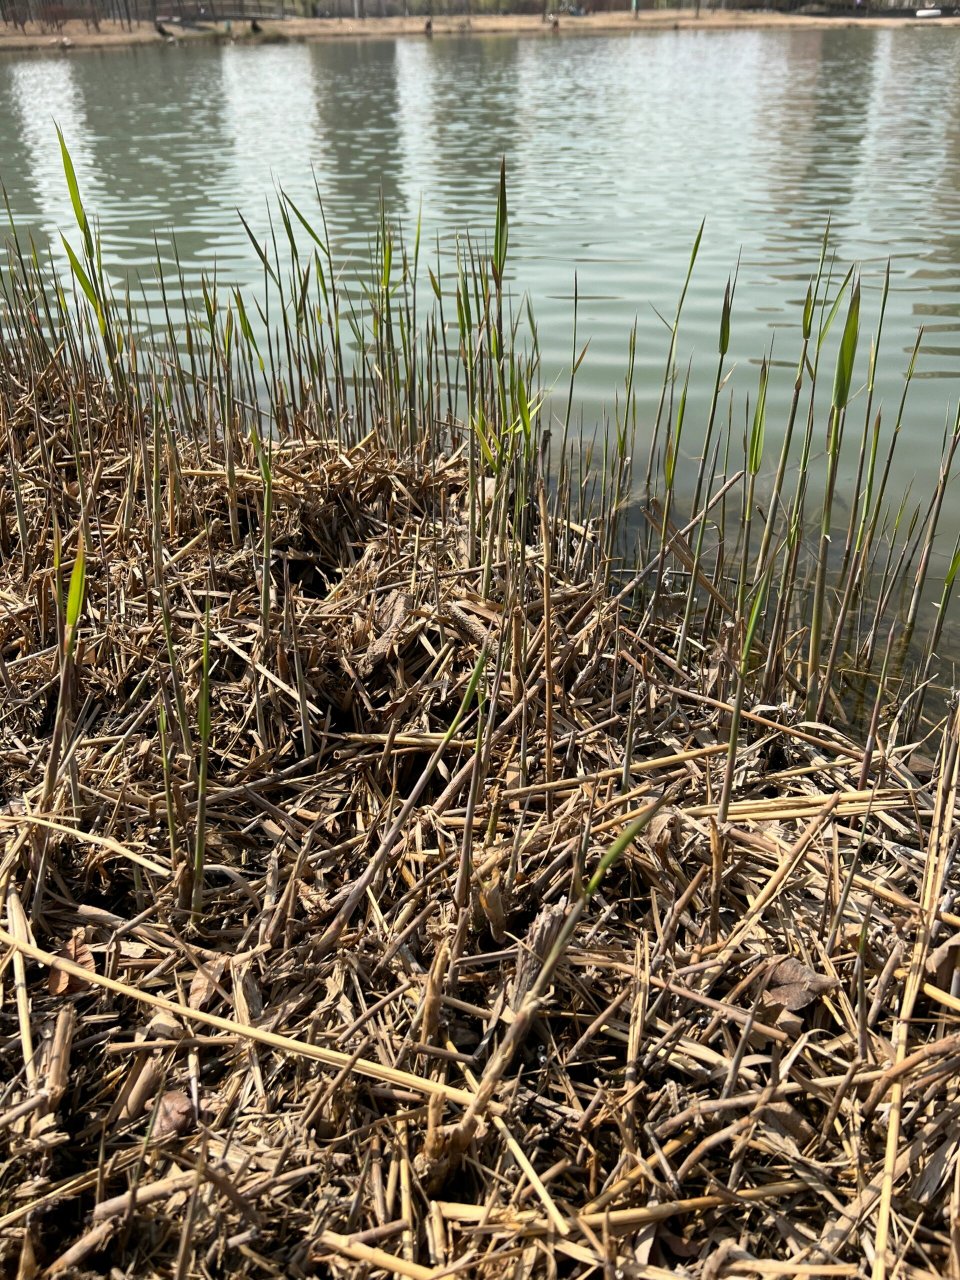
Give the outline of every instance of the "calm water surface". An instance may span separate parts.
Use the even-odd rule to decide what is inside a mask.
[[[694,360],[691,408],[705,406],[713,376],[723,284],[741,256],[732,348],[740,421],[762,356],[772,348],[777,368],[768,431],[774,445],[789,394],[803,298],[828,218],[839,260],[863,264],[865,335],[875,327],[883,269],[892,256],[892,285],[878,388],[890,420],[919,325],[925,335],[895,480],[929,485],[946,417],[960,390],[960,32],[906,28],[809,31],[671,32],[551,41],[505,38],[346,42],[249,48],[225,46],[19,57],[0,60],[0,172],[18,222],[61,255],[55,231],[73,224],[52,122],[63,126],[89,208],[98,212],[110,263],[141,275],[149,299],[156,241],[169,261],[174,237],[192,285],[204,271],[256,290],[261,273],[235,209],[264,233],[271,194],[279,184],[304,208],[315,208],[314,173],[335,246],[345,259],[361,261],[376,225],[380,191],[393,215],[412,229],[421,207],[425,236],[452,250],[457,232],[491,233],[499,157],[505,154],[510,180],[512,289],[530,294],[539,323],[546,379],[561,385],[570,359],[573,280],[579,281],[581,339],[592,343],[578,380],[577,410],[588,433],[614,411],[626,366],[629,330],[637,317],[641,417],[655,404],[668,339],[657,314],[672,313],[701,218],[707,225],[681,332],[679,358]]]

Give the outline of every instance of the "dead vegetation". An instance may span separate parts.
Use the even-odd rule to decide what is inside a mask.
[[[567,463],[548,493],[522,383],[514,429],[381,430],[346,412],[343,373],[275,382],[272,436],[229,383],[229,361],[192,384],[136,378],[130,342],[94,344],[73,321],[47,313],[8,354],[0,379],[0,806],[2,923],[0,1257],[6,1275],[491,1277],[960,1275],[960,1126],[955,814],[960,730],[953,711],[921,757],[882,707],[862,734],[807,718],[791,610],[758,627],[760,594],[715,573],[694,520],[681,536],[656,505],[649,553],[626,573],[613,555],[627,474],[614,458],[599,502],[579,513]],[[505,387],[497,289],[486,288],[467,358],[475,406]],[[370,417],[393,395],[392,424],[408,421],[398,380],[365,382]],[[756,692],[778,670],[785,695],[773,706]],[[731,486],[708,475],[703,511]],[[36,308],[39,291],[24,289],[10,305]]]
[[[531,539],[523,598],[483,589],[467,551],[464,458],[401,458],[374,441],[349,448],[312,440],[273,453],[272,633],[263,640],[255,549],[232,544],[223,464],[204,450],[183,469],[157,579],[137,465],[131,486],[120,443],[103,440],[82,486],[58,423],[26,436],[18,484],[32,548],[53,521],[80,528],[75,496],[83,486],[96,527],[70,695],[69,734],[51,804],[40,805],[60,686],[54,573],[5,561],[2,748],[5,924],[3,1247],[10,1269],[120,1266],[126,1274],[392,1272],[397,1275],[586,1273],[613,1264],[628,1273],[749,1274],[753,1259],[783,1259],[783,1274],[856,1274],[883,1221],[915,1274],[938,1273],[952,1253],[957,1145],[956,917],[949,913],[957,734],[951,725],[932,777],[918,780],[902,759],[769,709],[745,712],[727,824],[715,823],[731,710],[723,666],[675,670],[667,621],[639,619],[612,599],[588,531]],[[183,888],[196,844],[199,695],[208,606],[210,723],[202,913],[192,918]],[[612,841],[663,796],[667,800],[588,898],[584,890]],[[252,528],[263,514],[263,485],[251,457],[237,471],[237,516]],[[451,734],[481,651],[493,660]],[[180,741],[173,673],[179,673],[188,741]],[[559,956],[553,945],[574,911],[579,917]],[[169,666],[162,609],[169,609],[175,665]],[[50,466],[61,483],[51,510]]]

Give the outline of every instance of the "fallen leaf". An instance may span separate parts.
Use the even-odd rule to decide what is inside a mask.
[[[72,962],[93,973],[97,971],[91,951],[85,942],[85,930],[81,927],[74,930],[66,944],[56,953],[58,957]],[[48,978],[48,992],[52,995],[70,995],[90,989],[92,984],[79,976],[59,969],[51,969]]]
[[[164,1092],[159,1102],[152,1133],[155,1138],[183,1134],[193,1124],[193,1107],[186,1094],[178,1090]]]
[[[195,1010],[201,1010],[207,1005],[217,988],[226,966],[226,960],[218,957],[203,964],[196,972],[190,986],[188,996],[188,1007]]]
[[[950,1176],[956,1160],[958,1147],[956,1136],[951,1133],[925,1161],[911,1190],[912,1198],[924,1205],[930,1205],[942,1190]]]
[[[144,1040],[158,1039],[162,1040],[179,1038],[183,1033],[183,1027],[174,1016],[162,1010],[152,1016],[143,1031]]]
[[[837,985],[835,980],[818,974],[793,956],[778,957],[770,970],[768,983],[765,993],[765,1002],[770,1005],[776,1005],[785,1010],[795,1011],[803,1008]]]
[[[928,955],[925,966],[927,972],[933,974],[950,958],[950,953],[960,946],[960,934],[956,933],[949,937]]]
[[[263,1001],[259,985],[247,961],[237,970],[237,966],[232,966],[233,980],[233,993],[235,1012],[239,1021],[246,1025],[252,1025],[258,1021],[263,1011]]]
[[[18,1269],[16,1275],[17,1280],[33,1280],[40,1272],[40,1267],[37,1261],[36,1256],[32,1229],[29,1225],[23,1235]]]
[[[556,903],[544,907],[529,927],[524,943],[519,952],[514,975],[508,987],[508,996],[511,1009],[517,1010],[534,982],[562,927],[565,911],[562,905]]]
[[[506,919],[500,885],[500,879],[499,872],[495,872],[488,882],[482,882],[479,891],[479,898],[480,904],[489,924],[492,935],[497,942],[503,942],[506,936]]]
[[[149,949],[146,944],[127,939],[122,939],[119,943],[119,949],[122,957],[132,959],[143,959],[148,953]]]
[[[785,1033],[791,1042],[799,1038],[803,1031],[803,1023],[802,1016],[775,1005],[765,1007],[765,1015],[769,1020],[772,1010],[776,1010],[776,1015],[773,1019],[773,1025],[779,1030]]]
[[[413,610],[413,597],[407,592],[395,591],[385,604],[380,615],[385,621],[384,628],[379,636],[370,643],[365,654],[358,663],[358,669],[361,675],[369,675],[379,661],[389,655],[394,646],[401,636],[404,624]]]
[[[816,1132],[807,1120],[789,1103],[782,1099],[768,1103],[762,1110],[762,1119],[774,1131],[794,1139],[801,1148],[809,1144],[816,1137]]]
[[[658,857],[662,858],[679,848],[681,839],[682,817],[680,810],[675,806],[670,806],[655,815],[650,821],[645,833],[647,841],[653,848]]]

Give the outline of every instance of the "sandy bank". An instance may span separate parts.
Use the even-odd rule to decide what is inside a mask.
[[[184,43],[233,39],[246,42],[304,41],[409,36],[424,38],[424,19],[412,18],[368,18],[363,21],[297,18],[274,22],[262,21],[262,34],[253,36],[247,23],[234,22],[229,32],[223,23],[183,30],[172,26],[176,37],[166,40],[147,22],[129,30],[116,22],[101,22],[98,30],[91,30],[81,21],[66,22],[60,32],[43,31],[29,23],[24,31],[5,29],[0,32],[0,53],[33,50],[64,52],[82,49]],[[733,10],[702,13],[699,19],[691,10],[657,10],[634,15],[627,13],[598,14],[580,18],[562,17],[556,32],[538,17],[523,15],[486,15],[469,17],[434,17],[433,37],[503,34],[518,34],[556,38],[663,30],[787,29],[869,25],[888,27],[904,25],[960,26],[960,17],[929,19],[826,17]]]

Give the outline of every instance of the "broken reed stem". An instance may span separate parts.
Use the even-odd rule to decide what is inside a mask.
[[[227,1019],[145,992],[90,970],[62,956],[53,955],[0,927],[0,942],[7,946],[15,956],[27,956],[51,970],[65,973],[86,985],[90,984],[174,1015],[188,1022],[196,1022],[271,1048],[316,1061],[327,1066],[341,1068],[348,1065],[356,1074],[426,1095],[436,1094],[449,1101],[469,1106],[473,1101],[473,1095],[466,1091],[406,1072],[384,1067],[374,1062],[286,1037],[254,1026]]]

